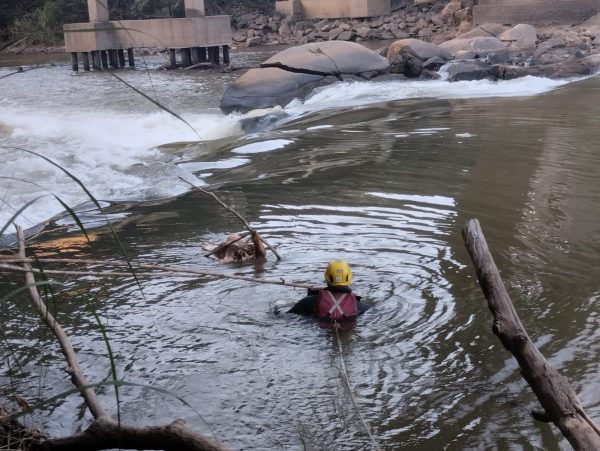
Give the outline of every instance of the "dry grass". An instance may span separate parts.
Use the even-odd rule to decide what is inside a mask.
[[[0,450],[5,450],[16,451],[21,450],[26,451],[31,448],[29,446],[33,441],[37,441],[46,437],[40,432],[40,431],[28,428],[15,419],[10,417],[11,412],[1,405],[0,406]]]

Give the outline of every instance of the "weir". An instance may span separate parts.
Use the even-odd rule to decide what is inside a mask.
[[[134,67],[134,48],[159,48],[168,49],[169,53],[170,68],[187,67],[201,63],[214,64],[230,64],[229,49],[232,35],[229,15],[205,16],[204,0],[185,0],[185,18],[170,18],[158,19],[109,21],[108,0],[88,0],[89,22],[84,23],[65,24],[63,28],[65,43],[65,51],[71,54],[72,70],[79,71],[79,54],[85,71],[93,70],[125,68],[126,64],[125,51],[127,52],[127,65]],[[178,52],[180,56],[179,64],[177,58]]]

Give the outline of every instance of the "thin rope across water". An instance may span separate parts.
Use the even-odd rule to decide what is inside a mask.
[[[341,364],[341,369],[344,381],[346,383],[350,396],[352,402],[354,406],[356,412],[360,420],[372,443],[374,450],[380,451],[381,449],[375,438],[372,433],[370,428],[363,415],[361,411],[350,382],[344,359],[343,358],[343,349],[339,335],[339,328],[337,324],[335,324],[336,339],[338,347],[340,364]]]

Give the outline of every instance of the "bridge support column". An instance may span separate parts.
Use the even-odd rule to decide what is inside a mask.
[[[109,68],[108,61],[108,57],[107,52],[106,50],[102,50],[100,51],[101,59],[101,64],[103,69],[105,69],[105,70]]]
[[[76,52],[72,52],[71,55],[71,59],[72,69],[73,71],[77,71],[79,70],[78,63],[78,59],[77,54]]]
[[[89,72],[90,70],[90,65],[89,56],[87,52],[82,52],[82,59],[84,71]]]
[[[100,53],[99,51],[92,51],[91,54],[92,64],[92,68],[95,70],[101,70],[101,66]]]
[[[123,49],[119,49],[117,50],[119,66],[120,68],[124,68],[125,66],[125,60],[124,51]]]
[[[113,49],[109,49],[111,50],[108,50],[109,59],[109,63],[112,69],[118,69],[118,64],[117,51]]]
[[[213,47],[209,48],[212,49],[212,57],[211,61],[216,65],[219,65],[220,63],[220,53],[218,45]]]
[[[176,50],[174,49],[169,49],[169,55],[170,65],[170,69],[176,69],[177,67]]]
[[[134,52],[133,48],[129,48],[127,49],[128,59],[128,63],[130,68],[134,68],[135,64],[134,57]]]
[[[223,48],[223,63],[226,64],[230,64],[229,46],[228,45],[224,45]]]
[[[192,65],[192,61],[191,50],[190,48],[182,48],[180,52],[181,52],[181,64],[184,68],[188,67]]]

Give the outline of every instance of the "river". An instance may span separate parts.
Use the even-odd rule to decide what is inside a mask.
[[[107,330],[119,378],[139,385],[121,388],[121,419],[132,424],[160,424],[182,417],[197,431],[214,436],[234,449],[343,450],[373,449],[373,445],[359,418],[362,414],[381,449],[570,449],[556,428],[530,419],[529,410],[539,408],[535,397],[520,375],[515,361],[491,332],[491,318],[461,237],[461,227],[468,218],[478,218],[521,319],[544,356],[569,379],[590,416],[600,421],[600,209],[600,77],[560,82],[531,77],[502,83],[427,81],[337,84],[280,110],[286,117],[275,123],[243,130],[252,115],[222,115],[217,107],[222,92],[241,72],[155,70],[161,59],[147,57],[148,70],[122,71],[117,75],[183,117],[189,126],[164,112],[106,72],[72,73],[66,60],[29,67],[29,61],[0,60],[0,77],[14,71],[15,63],[32,69],[0,79],[0,224],[27,202],[43,194],[17,221],[27,227],[46,222],[54,229],[31,244],[37,255],[113,260],[122,258],[102,216],[91,208],[80,187],[54,166],[20,148],[43,154],[77,176],[100,202],[129,255],[137,262],[197,267],[208,271],[319,284],[328,259],[343,258],[353,267],[353,288],[372,308],[339,337],[344,362],[360,415],[345,384],[336,334],[310,319],[279,313],[304,295],[301,289],[177,275],[140,279],[142,291],[131,277],[96,278],[89,276],[59,278],[53,310],[72,338],[86,374],[94,383],[111,377],[105,344],[89,306],[94,306]],[[57,345],[21,297],[0,305],[0,325],[5,335],[0,385],[34,403],[71,389]],[[221,241],[228,232],[243,230],[241,224],[210,198],[192,189],[181,179],[210,188],[245,217],[282,254],[283,260],[223,266],[205,256],[200,243]],[[75,394],[54,402],[27,419],[57,437],[74,432],[89,420]],[[78,210],[93,243],[89,246],[50,192]],[[259,49],[231,55],[235,65],[265,60],[273,50]],[[117,412],[113,389],[100,389],[101,398],[112,412]],[[2,278],[2,296],[16,287],[15,275]]]

